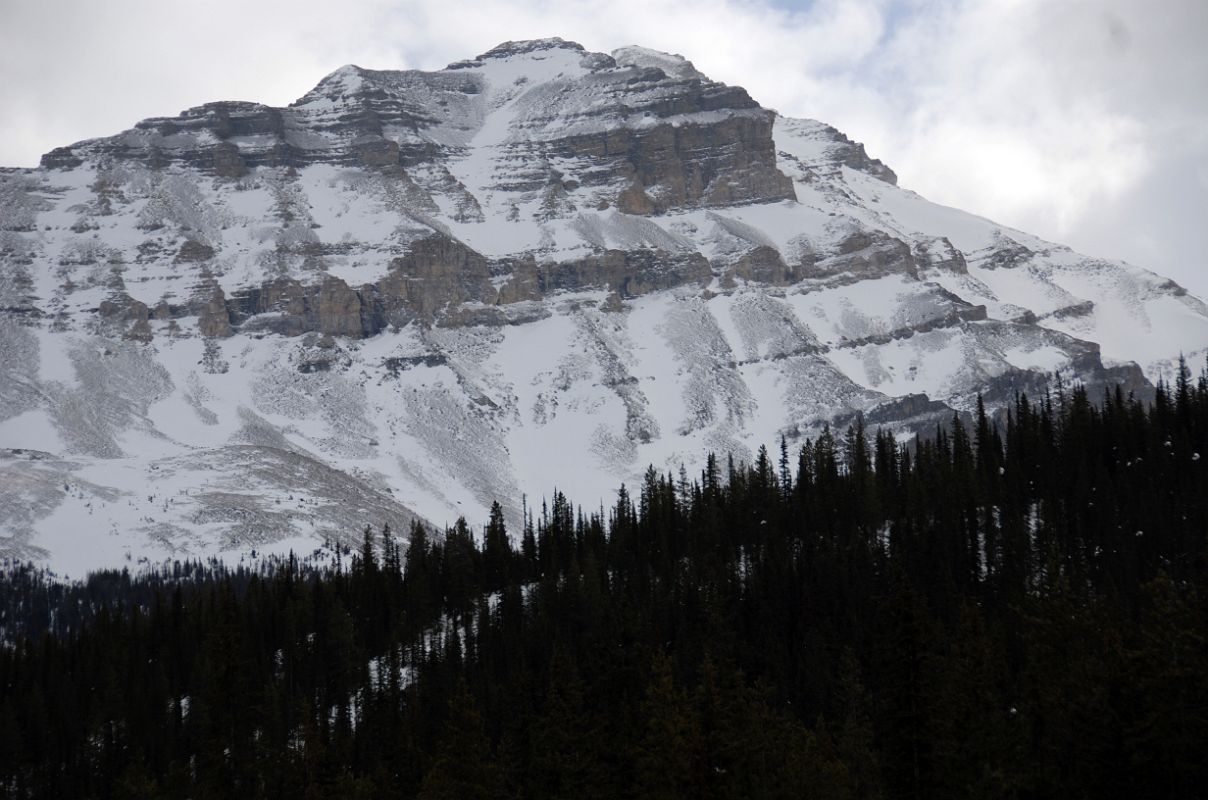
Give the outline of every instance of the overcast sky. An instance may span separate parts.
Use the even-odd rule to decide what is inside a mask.
[[[711,78],[746,87],[756,100],[787,115],[823,119],[861,142],[899,174],[900,184],[938,202],[960,207],[1095,255],[1124,259],[1173,277],[1204,298],[1208,289],[1208,0],[660,0],[368,0],[364,2],[220,0],[185,4],[166,0],[0,0],[0,166],[31,166],[51,147],[121,131],[144,117],[170,115],[210,100],[239,99],[286,105],[343,63],[373,68],[438,68],[511,39],[561,36],[600,52],[635,43],[685,55]]]

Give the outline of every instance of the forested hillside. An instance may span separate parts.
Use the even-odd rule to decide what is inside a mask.
[[[957,420],[908,447],[863,426],[760,456],[752,466],[708,462],[698,475],[648,473],[643,485],[621,490],[610,508],[580,509],[560,493],[530,507],[524,531],[507,532],[498,506],[483,530],[461,522],[449,531],[366,529],[364,548],[320,569],[291,559],[252,572],[192,563],[153,576],[99,575],[74,586],[58,586],[31,567],[10,567],[0,595],[7,646],[0,650],[0,795],[7,797],[115,797],[730,798],[1203,797],[1208,770],[1208,371],[1195,382],[1185,368],[1148,408],[1118,393],[1092,399],[1080,388],[1037,401],[1020,396],[1002,419]]]

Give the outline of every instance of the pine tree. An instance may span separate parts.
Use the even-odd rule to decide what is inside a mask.
[[[536,796],[569,800],[615,796],[609,790],[610,782],[601,754],[605,748],[598,729],[585,703],[582,683],[572,656],[565,647],[555,646],[550,665],[543,712],[532,729],[532,774],[531,793]]]
[[[482,718],[475,701],[464,682],[459,682],[449,701],[446,719],[433,763],[426,773],[418,796],[419,800],[495,800],[502,795],[504,786],[501,772],[492,754],[490,742],[486,736]]]
[[[699,741],[699,734],[691,705],[686,695],[675,685],[671,661],[665,654],[655,656],[642,709],[645,729],[638,745],[634,794],[640,800],[669,800],[687,796],[692,782],[693,768]]]
[[[500,591],[511,577],[511,559],[512,553],[504,520],[502,508],[498,502],[492,502],[489,519],[484,535],[483,553],[484,587],[489,592]]]

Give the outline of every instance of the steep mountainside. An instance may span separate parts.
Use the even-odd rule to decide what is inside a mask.
[[[132,558],[311,548],[324,537],[356,537],[363,523],[405,526],[415,513],[442,525],[461,514],[478,523],[496,498],[516,523],[521,500],[560,488],[579,501],[605,497],[652,465],[663,471],[700,463],[706,450],[749,460],[756,449],[849,423],[856,415],[906,433],[973,405],[979,392],[997,406],[1018,390],[1041,392],[1053,376],[1145,393],[1181,353],[1200,360],[1208,346],[1208,306],[1172,282],[1126,264],[1103,261],[925,200],[897,186],[894,173],[834,128],[762,109],[743,89],[712,82],[681,57],[630,46],[607,56],[557,39],[510,43],[437,72],[338,69],[289,108],[221,101],[50,152],[38,169],[0,172],[0,556],[51,560],[68,573]]]

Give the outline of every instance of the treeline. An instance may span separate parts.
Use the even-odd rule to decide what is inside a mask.
[[[169,567],[140,565],[141,572],[107,570],[91,573],[82,581],[67,582],[50,569],[25,562],[0,560],[0,642],[12,642],[22,636],[47,632],[62,637],[91,622],[100,613],[123,615],[136,609],[146,612],[159,594],[179,588],[185,593],[205,589],[217,580],[228,581],[237,595],[242,593],[255,574],[264,579],[286,565],[286,558],[262,556],[247,564],[228,565],[215,558],[173,562]],[[339,555],[330,545],[318,548],[303,561],[292,560],[295,571],[321,572],[319,557]]]
[[[513,538],[497,505],[481,533],[462,522],[439,535],[416,526],[405,539],[366,529],[364,546],[337,569],[304,568],[291,558],[263,574],[195,564],[176,580],[109,576],[97,585],[121,590],[63,610],[8,625],[18,635],[0,651],[0,794],[6,797],[835,798],[1203,797],[1208,779],[1208,372],[1193,382],[1185,367],[1148,407],[1115,393],[1094,404],[1080,388],[1033,403],[1020,396],[997,425],[980,408],[968,428],[958,419],[909,447],[858,425],[741,466],[709,459],[700,475],[648,473],[641,486],[621,491],[610,508],[585,512],[556,492]],[[54,591],[39,573],[25,569],[3,587],[5,613],[21,614]],[[51,621],[84,605],[90,610],[69,626]]]

